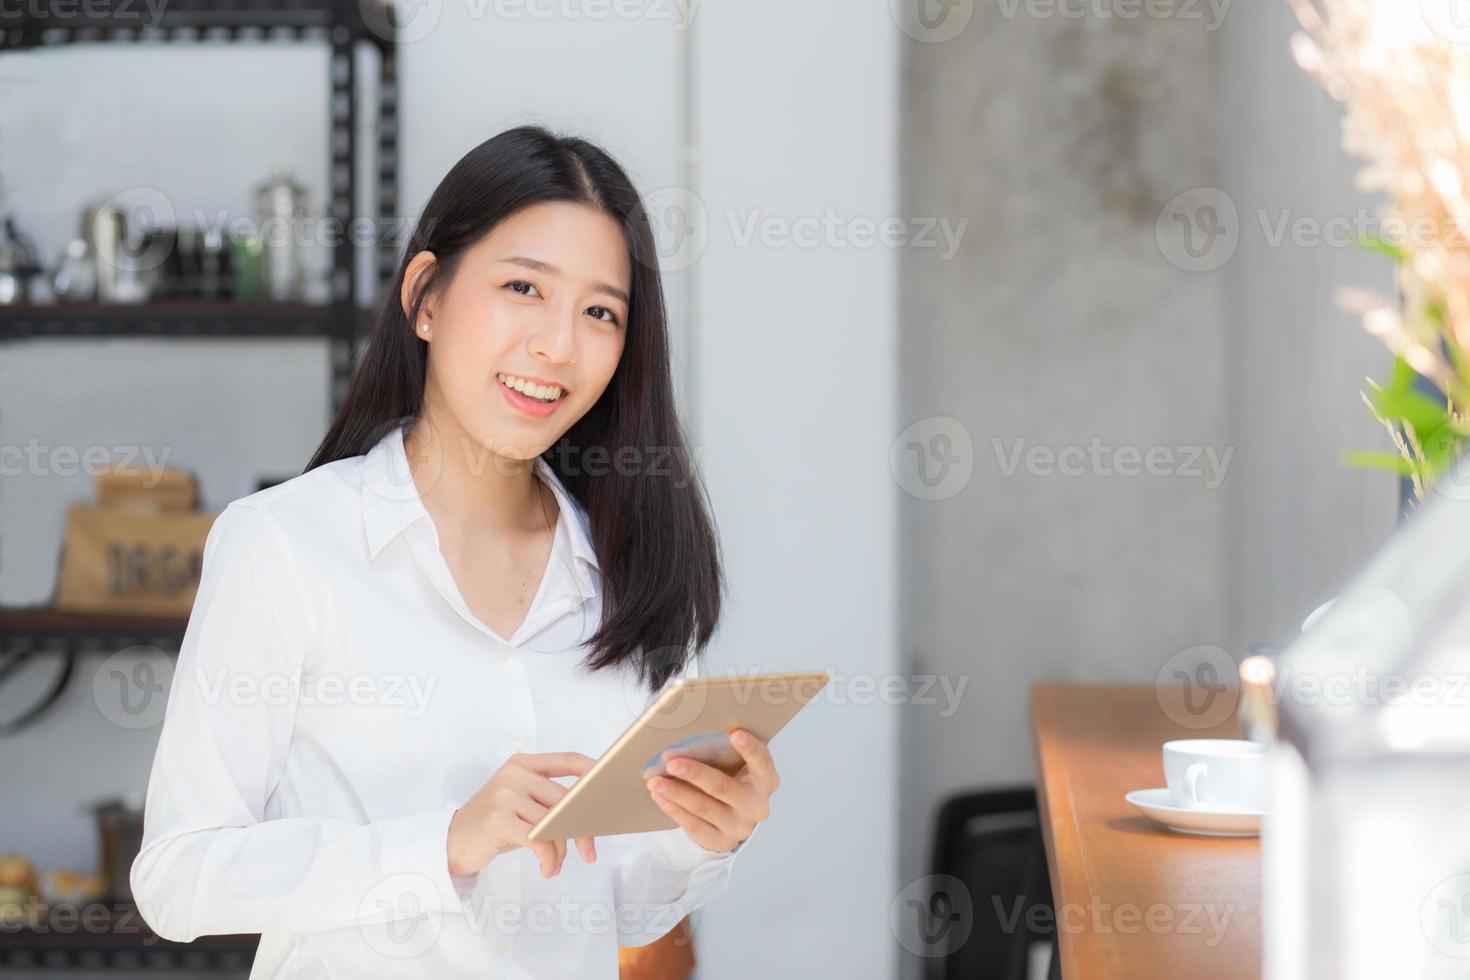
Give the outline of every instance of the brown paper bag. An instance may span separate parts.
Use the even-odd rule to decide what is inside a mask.
[[[193,512],[197,505],[197,486],[191,473],[170,469],[154,470],[108,466],[99,471],[95,478],[97,507],[128,510],[136,512]]]
[[[199,580],[205,540],[217,514],[199,512],[177,513],[146,513],[77,504],[68,508],[56,608],[72,611],[174,616],[187,616],[191,610]]]

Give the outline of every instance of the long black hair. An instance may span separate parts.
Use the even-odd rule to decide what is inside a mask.
[[[366,452],[393,426],[421,414],[429,346],[413,330],[422,301],[451,282],[464,251],[517,210],[539,202],[562,201],[588,205],[614,218],[622,228],[632,270],[629,314],[622,357],[604,394],[543,456],[587,513],[602,580],[602,619],[583,664],[590,670],[628,662],[651,689],[658,689],[709,641],[719,618],[723,580],[718,543],[702,486],[687,448],[673,399],[666,313],[654,241],[644,206],[626,173],[607,153],[584,139],[558,136],[541,127],[527,126],[507,130],[467,152],[439,183],[421,215],[375,317],[372,334],[338,413],[306,470]],[[406,314],[399,302],[407,263],[423,249],[436,255]],[[640,465],[613,465],[631,457]]]

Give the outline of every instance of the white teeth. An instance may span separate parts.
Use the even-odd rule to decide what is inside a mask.
[[[530,397],[543,401],[551,402],[560,398],[564,391],[558,386],[538,385],[519,377],[502,374],[498,376],[499,380],[507,386]]]

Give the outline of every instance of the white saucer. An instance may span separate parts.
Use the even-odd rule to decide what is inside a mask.
[[[1154,820],[1173,830],[1198,835],[1228,837],[1249,837],[1259,835],[1261,812],[1190,809],[1177,806],[1174,797],[1167,787],[1134,790],[1125,795],[1125,800]]]

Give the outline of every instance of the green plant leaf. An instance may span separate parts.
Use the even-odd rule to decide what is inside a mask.
[[[1411,427],[1417,439],[1422,442],[1443,429],[1449,421],[1448,404],[1429,396],[1414,388],[1395,385],[1377,389],[1367,395],[1377,412],[1386,419],[1401,421]]]
[[[1354,241],[1358,246],[1384,255],[1400,263],[1407,261],[1407,254],[1404,249],[1381,236],[1365,233],[1360,233],[1354,236]]]
[[[1419,375],[1402,357],[1394,356],[1392,364],[1389,387],[1398,390],[1413,390]]]
[[[1409,461],[1398,454],[1383,451],[1355,450],[1343,454],[1343,460],[1347,465],[1370,469],[1391,471],[1403,476],[1409,476],[1413,469]]]

